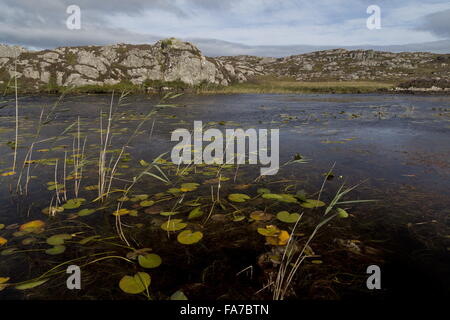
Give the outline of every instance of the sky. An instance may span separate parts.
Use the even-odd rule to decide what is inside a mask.
[[[175,37],[191,41],[196,44],[208,55],[218,55],[222,52],[240,54],[252,47],[255,54],[265,50],[264,46],[280,48],[280,55],[296,46],[308,46],[311,50],[325,46],[336,47],[369,45],[378,46],[417,44],[450,39],[450,1],[440,0],[306,0],[120,0],[0,0],[0,43],[20,45],[32,49],[54,48],[61,46],[88,45],[101,45],[119,43],[151,43],[167,37]],[[65,26],[69,15],[66,11],[69,5],[78,5],[81,11],[81,30],[70,30]],[[369,5],[378,5],[381,11],[381,29],[369,30],[365,23],[370,15],[366,11]]]

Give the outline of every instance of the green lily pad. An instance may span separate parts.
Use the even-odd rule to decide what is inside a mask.
[[[49,186],[48,185],[47,190],[49,190],[50,191],[58,189],[62,189],[64,188],[64,184],[54,184]]]
[[[277,236],[280,232],[280,231],[276,226],[272,225],[268,225],[264,228],[258,228],[257,230],[259,234],[270,237]]]
[[[177,231],[183,229],[187,226],[187,224],[182,222],[182,219],[172,219],[166,222],[161,225],[161,228],[166,231]]]
[[[203,233],[199,231],[195,232],[193,232],[190,230],[184,230],[186,231],[182,231],[177,237],[178,242],[188,245],[196,243],[200,241],[203,237]]]
[[[51,255],[57,255],[63,253],[66,249],[67,248],[63,245],[57,245],[49,249],[45,250],[45,253]]]
[[[306,201],[301,203],[300,205],[305,208],[314,208],[321,207],[325,206],[325,203],[319,200],[311,199],[307,199]]]
[[[54,235],[48,238],[47,238],[46,242],[50,245],[51,245],[55,246],[64,244],[65,240],[69,240],[73,237],[69,234],[56,234],[58,235]]]
[[[165,211],[167,212],[160,212],[160,215],[165,216],[170,216],[178,214],[180,212],[169,211]]]
[[[201,207],[198,207],[194,208],[194,209],[190,211],[188,218],[189,220],[194,219],[200,217],[204,215],[204,213],[201,209]]]
[[[152,206],[155,202],[151,200],[145,200],[141,202],[140,201],[140,206],[144,207],[148,207]]]
[[[96,212],[98,210],[92,209],[83,209],[81,210],[77,213],[79,217],[80,216],[87,216],[92,214]]]
[[[180,300],[188,300],[188,299],[184,293],[182,292],[184,291],[179,290],[177,291],[173,294],[171,295],[170,300],[175,300],[173,301]]]
[[[282,196],[278,194],[268,193],[264,193],[262,196],[262,198],[272,200],[282,200],[283,198]]]
[[[159,255],[152,253],[151,254],[141,255],[138,256],[138,261],[141,266],[145,268],[155,268],[161,265],[162,261],[161,257]]]
[[[290,213],[286,211],[282,211],[277,214],[277,219],[283,222],[288,223],[296,223],[300,217],[300,214],[296,213],[294,213],[290,214]]]
[[[4,229],[5,227],[5,225],[4,224],[0,224],[0,230]]]
[[[34,288],[41,285],[49,280],[48,278],[46,279],[36,281],[28,282],[15,286],[16,289],[21,290],[25,290]]]
[[[151,278],[150,275],[144,272],[139,272],[133,276],[125,276],[120,280],[119,285],[120,289],[125,292],[131,294],[137,294],[141,293],[146,290],[149,286],[151,282]]]
[[[2,250],[0,254],[3,256],[6,256],[14,254],[16,250],[17,252],[18,248],[7,248],[9,249]]]
[[[22,239],[22,244],[25,245],[29,245],[37,241],[37,239],[35,238],[27,238],[23,240]]]
[[[81,206],[86,200],[87,199],[79,198],[74,198],[76,199],[71,199],[69,200],[64,204],[61,206],[65,209],[75,209]]]
[[[280,201],[282,202],[291,203],[295,203],[299,201],[292,195],[288,194],[280,194],[281,198]]]
[[[347,211],[343,209],[339,208],[337,208],[338,216],[340,218],[348,218],[349,215]]]
[[[233,219],[234,222],[237,222],[242,221],[247,217],[243,216],[235,216]]]
[[[129,200],[133,202],[143,201],[147,199],[148,199],[149,196],[145,194],[141,194],[143,195],[136,195]]]
[[[236,194],[232,194],[228,195],[228,199],[231,201],[236,202],[244,202],[252,198],[245,194],[235,193]]]
[[[269,189],[265,188],[258,188],[257,193],[260,194],[266,194],[271,193]]]
[[[180,191],[185,192],[193,191],[197,189],[199,185],[198,183],[183,183],[181,186]]]

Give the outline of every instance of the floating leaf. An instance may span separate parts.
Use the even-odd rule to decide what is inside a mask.
[[[5,172],[0,175],[2,176],[11,176],[16,174],[16,172],[14,171],[8,171],[10,172]]]
[[[143,207],[148,207],[152,206],[155,202],[151,200],[147,200],[140,202],[140,206]]]
[[[149,286],[151,282],[151,278],[150,275],[144,272],[139,272],[133,276],[125,276],[120,280],[119,285],[120,289],[125,292],[131,294],[137,294],[141,293],[146,290]]]
[[[18,248],[10,248],[3,250],[1,253],[2,256],[6,256],[14,254],[16,250],[17,252]]]
[[[88,191],[98,190],[98,185],[90,185],[92,186],[87,186],[83,188]]]
[[[53,184],[48,187],[46,188],[51,191],[54,190],[58,189],[62,189],[64,188],[64,184]]]
[[[152,253],[151,254],[141,255],[138,256],[138,261],[141,266],[145,268],[155,268],[161,265],[162,261],[161,257],[159,255]]]
[[[5,225],[4,224],[0,224],[0,230],[4,229],[5,227]]]
[[[199,231],[195,232],[193,232],[190,230],[184,230],[186,231],[182,231],[177,237],[178,242],[189,245],[192,244],[199,242],[203,237],[203,233]]]
[[[86,200],[87,199],[82,198],[74,198],[76,199],[71,199],[69,200],[64,204],[61,206],[65,209],[75,209],[81,206]]]
[[[265,194],[270,193],[270,190],[266,188],[258,188],[257,193],[260,194]]]
[[[22,239],[22,244],[24,245],[28,245],[33,243],[37,241],[37,239],[35,238],[27,238],[23,240]]]
[[[39,220],[33,220],[20,226],[19,230],[27,232],[35,232],[40,231],[44,228],[45,224],[43,221]]]
[[[148,199],[149,196],[145,194],[141,194],[143,195],[136,195],[132,198],[129,200],[133,202],[138,202]]]
[[[188,219],[191,220],[189,219],[194,219],[202,216],[203,214],[204,216],[204,212],[201,209],[201,207],[197,207],[193,209],[189,214]]]
[[[171,295],[170,300],[175,300],[173,301],[177,300],[179,301],[182,300],[188,300],[188,299],[184,293],[182,292],[184,291],[179,290],[177,291],[173,294]]]
[[[311,263],[316,264],[321,264],[324,262],[320,260],[312,260]]]
[[[293,196],[294,195],[289,194],[280,194],[281,198],[280,201],[288,203],[295,203],[299,201]]]
[[[49,249],[45,250],[45,254],[46,253],[50,255],[56,255],[60,254],[64,252],[66,248],[64,245],[57,245]]]
[[[172,219],[166,222],[161,225],[161,228],[166,231],[177,231],[183,229],[187,226],[187,224],[182,222],[182,219]]]
[[[325,203],[319,200],[311,199],[307,199],[306,201],[301,203],[300,205],[305,208],[314,208],[321,207],[325,205]]]
[[[41,212],[44,214],[48,215],[52,215],[52,216],[56,214],[64,211],[64,207],[56,206],[51,206],[53,207],[48,207],[43,209]]]
[[[170,216],[178,214],[180,212],[166,211],[164,212],[160,212],[160,215],[165,216]]]
[[[282,200],[283,198],[282,196],[278,194],[268,193],[264,193],[262,196],[262,198],[266,199],[275,200]]]
[[[15,286],[16,289],[21,290],[25,290],[34,288],[41,285],[49,280],[48,278],[46,279],[36,281],[28,282]]]
[[[228,195],[228,199],[231,201],[236,202],[244,202],[252,198],[245,194],[235,193],[236,194],[232,194]]]
[[[348,218],[349,215],[347,211],[343,209],[339,208],[337,208],[338,216],[341,218]]]
[[[290,213],[286,211],[282,211],[277,214],[277,219],[283,222],[288,223],[296,223],[300,217],[300,214],[296,213],[294,213],[290,214]]]
[[[268,225],[264,228],[259,228],[257,229],[258,233],[259,233],[264,236],[273,236],[278,235],[280,231],[276,226],[272,225]]]
[[[197,189],[199,185],[198,183],[183,183],[181,186],[180,191],[185,192],[193,191]]]
[[[235,216],[233,219],[234,222],[238,222],[243,220],[247,217],[243,216]]]
[[[51,245],[55,246],[64,244],[65,240],[69,240],[73,237],[69,234],[56,234],[58,235],[54,235],[48,238],[47,238],[46,242],[50,245]]]
[[[284,230],[281,230],[279,234],[276,236],[267,236],[266,239],[267,243],[274,245],[282,246],[286,245],[290,237],[288,232]]]
[[[130,210],[128,209],[123,208],[118,210],[117,210],[113,212],[113,215],[118,216],[120,216],[125,215],[130,213]]]
[[[270,214],[266,213],[262,211],[253,211],[250,215],[251,218],[257,221],[266,221],[271,220],[273,216]]]
[[[0,277],[0,284],[3,284],[10,280],[10,278],[8,277]]]
[[[8,241],[8,240],[2,237],[0,237],[0,246],[1,246],[7,243]]]
[[[92,214],[96,212],[98,210],[92,209],[83,209],[81,210],[77,213],[79,217],[80,216],[87,216]]]

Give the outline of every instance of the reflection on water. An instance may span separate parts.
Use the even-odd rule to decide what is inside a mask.
[[[145,270],[152,276],[150,288],[152,299],[164,299],[180,289],[191,299],[262,299],[271,298],[271,294],[261,290],[276,270],[277,263],[262,263],[263,254],[278,255],[280,250],[268,244],[257,229],[272,224],[291,233],[293,226],[275,218],[278,211],[304,212],[299,228],[295,233],[300,244],[321,217],[324,208],[308,209],[299,205],[303,202],[275,201],[263,198],[259,188],[269,189],[272,194],[296,194],[300,191],[310,198],[317,198],[325,175],[334,164],[333,174],[326,183],[320,198],[328,204],[344,181],[349,186],[360,184],[345,200],[375,199],[380,201],[345,205],[350,218],[334,220],[320,231],[310,248],[315,258],[306,262],[290,297],[337,299],[364,296],[384,298],[422,294],[442,296],[449,293],[449,251],[450,97],[438,96],[354,95],[239,95],[183,96],[176,99],[177,107],[155,108],[159,98],[146,96],[127,96],[118,107],[116,97],[107,155],[108,167],[117,169],[107,200],[91,202],[98,196],[98,160],[101,142],[100,133],[106,134],[111,96],[67,96],[57,104],[58,97],[48,96],[26,97],[20,100],[18,167],[15,175],[10,176],[15,138],[15,113],[12,101],[0,110],[0,167],[4,176],[0,176],[0,236],[7,240],[1,250],[14,249],[1,256],[0,277],[10,277],[9,283],[15,284],[37,277],[62,263],[75,259],[83,268],[83,293],[66,290],[64,266],[49,273],[49,282],[23,292],[12,287],[0,288],[0,296],[6,298],[124,299],[146,297],[126,294],[117,286],[121,277]],[[280,128],[280,163],[286,163],[299,154],[306,163],[291,163],[282,167],[276,176],[258,179],[259,166],[177,166],[163,160],[158,162],[158,168],[133,182],[157,156],[170,151],[175,142],[170,142],[171,131],[181,127],[192,130],[194,120],[201,120],[209,128]],[[132,249],[149,248],[163,259],[157,268],[144,268],[134,259],[108,258],[92,264],[89,257],[127,256]],[[181,219],[193,233],[200,232],[203,237],[193,245],[183,245],[174,233],[162,230],[161,225],[169,219]],[[365,270],[369,264],[381,264],[385,274],[382,292],[369,292],[365,286]],[[78,198],[87,199],[79,206],[69,207],[51,217],[41,212],[61,196],[61,204],[73,198],[77,180],[81,182]],[[126,242],[119,238],[115,212],[122,189],[134,185],[126,201],[119,201],[128,212],[120,217]],[[49,248],[48,237],[57,234],[70,234],[63,253],[54,255],[44,252]],[[19,224],[39,219],[47,223],[43,233],[17,233]],[[241,203],[229,200],[228,194],[246,194],[252,199]],[[261,210],[273,216],[265,220],[252,219],[252,211]],[[83,169],[81,181],[75,166],[80,157]],[[168,184],[154,177],[163,171]],[[197,206],[199,217],[187,218]],[[157,109],[157,113],[144,122],[146,114]],[[45,123],[37,136],[39,119]],[[135,133],[129,147],[120,150]],[[254,273],[239,272],[250,266]],[[413,284],[408,281],[410,276],[418,280]],[[193,187],[182,183],[199,183]],[[22,165],[28,154],[29,163]],[[189,234],[189,242],[197,237]],[[94,240],[79,244],[90,237]]]

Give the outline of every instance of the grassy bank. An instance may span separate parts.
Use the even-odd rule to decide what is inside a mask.
[[[278,94],[322,93],[324,94],[331,93],[367,93],[382,92],[394,87],[394,83],[369,81],[328,81],[306,82],[291,80],[263,79],[258,79],[243,83],[236,83],[226,86],[204,83],[195,86],[191,86],[180,81],[165,82],[161,81],[155,81],[138,85],[126,82],[113,85],[89,85],[69,88],[52,85],[43,87],[37,90],[29,90],[26,84],[18,84],[18,89],[20,94],[33,93],[62,94],[60,93],[91,94],[99,94],[126,91],[124,92],[138,93],[161,94],[165,92],[180,92],[196,94]],[[1,88],[1,94],[14,94],[14,88],[12,85]]]
[[[303,93],[368,93],[385,91],[395,86],[393,83],[365,81],[337,81],[315,82],[305,82],[290,80],[266,80],[262,79],[244,83],[233,84],[227,87],[221,86],[205,86],[198,89],[196,93],[207,94],[211,94],[222,93],[227,94],[250,93],[278,93],[282,94]]]

